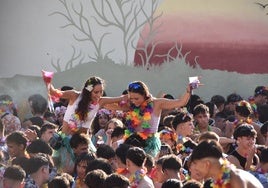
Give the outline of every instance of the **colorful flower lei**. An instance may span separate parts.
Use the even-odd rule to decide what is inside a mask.
[[[248,118],[244,120],[244,119],[237,120],[237,118],[234,122],[235,127],[236,127],[244,123],[251,124],[252,122],[252,120],[249,116]]]
[[[165,141],[169,140],[176,141],[177,137],[176,139],[176,133],[171,130],[164,129],[160,131],[160,139],[163,139]]]
[[[216,188],[231,188],[231,182],[230,184],[231,176],[231,169],[234,168],[234,164],[233,166],[228,160],[224,159],[220,159],[220,161],[222,164],[221,168],[221,172],[218,176],[218,178],[211,183],[211,187]]]
[[[176,148],[178,152],[179,153],[183,152],[184,153],[190,154],[193,150],[193,149],[189,147],[185,147],[183,144],[179,143],[180,144],[177,144]]]
[[[123,175],[126,175],[130,172],[126,169],[128,168],[117,168],[116,173]]]
[[[7,100],[2,100],[1,102],[0,100],[0,105],[13,106],[13,101]]]
[[[13,101],[7,100],[3,100],[1,101],[0,102],[0,106],[2,106],[0,109],[0,116],[1,116],[6,113],[12,113],[11,110],[12,112],[12,108],[16,108],[15,103],[14,105]]]
[[[193,149],[189,147],[185,147],[184,144],[187,140],[186,139],[186,138],[180,135],[178,137],[178,142],[177,140],[178,144],[176,145],[176,149],[178,152],[179,153],[183,152],[184,153],[190,153],[194,150]]]
[[[151,114],[153,110],[153,104],[154,103],[145,101],[138,107],[134,106],[136,105],[131,105],[130,110],[126,115],[126,121],[127,129],[125,132],[125,138],[127,138],[132,134],[134,133],[136,128],[138,127],[142,127],[143,131],[139,133],[136,133],[144,139],[147,139],[151,134],[151,127],[150,122],[151,118]]]
[[[82,123],[86,122],[83,120],[81,120],[81,118],[79,114],[78,113],[74,113],[72,116],[72,120],[70,120],[69,127],[73,133],[77,132],[79,129],[80,128],[82,127]],[[95,104],[90,104],[89,107],[89,111],[94,108],[91,106]]]
[[[133,188],[137,188],[139,184],[146,174],[146,171],[143,169],[137,171],[129,177],[129,179],[131,186],[129,187]]]

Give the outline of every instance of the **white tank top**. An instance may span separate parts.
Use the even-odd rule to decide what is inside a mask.
[[[67,122],[69,126],[73,127],[74,126],[77,128],[81,128],[81,127],[89,129],[99,109],[99,104],[93,105],[95,104],[90,104],[89,109],[89,111],[87,115],[87,119],[84,121],[79,120],[78,115],[74,113],[77,107],[81,97],[80,98],[80,94],[79,96],[76,100],[71,106],[70,103],[67,107],[64,117],[64,121],[66,121]]]

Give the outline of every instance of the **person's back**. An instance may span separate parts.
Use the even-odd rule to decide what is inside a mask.
[[[244,170],[239,169],[235,169],[231,174],[231,187],[234,188],[242,188],[240,187],[249,188],[263,188],[263,187],[259,180],[254,177],[253,175],[248,172]],[[266,188],[265,186],[264,188]]]

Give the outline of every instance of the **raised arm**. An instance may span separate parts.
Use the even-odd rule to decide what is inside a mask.
[[[166,109],[172,109],[181,107],[185,106],[188,102],[190,98],[191,94],[191,88],[189,84],[186,89],[186,91],[183,96],[177,99],[171,99],[159,98],[156,100],[158,104],[159,108],[159,110]]]
[[[49,95],[53,97],[58,98],[68,99],[72,101],[74,99],[76,99],[79,94],[79,92],[75,90],[71,90],[61,91],[60,89],[56,89],[50,82],[47,86],[48,88]]]

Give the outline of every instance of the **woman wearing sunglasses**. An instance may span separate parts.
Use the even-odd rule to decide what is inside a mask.
[[[140,81],[134,81],[128,85],[128,100],[129,98],[128,109],[126,115],[126,123],[127,129],[125,133],[126,142],[128,143],[128,140],[140,140],[132,138],[142,138],[145,151],[153,156],[156,156],[160,149],[161,144],[160,139],[156,135],[158,128],[160,120],[162,110],[167,109],[173,109],[182,107],[186,105],[191,95],[191,92],[193,88],[190,84],[187,86],[185,94],[181,98],[177,99],[156,98],[151,95],[148,88],[144,82]],[[200,83],[197,84],[200,85]]]

